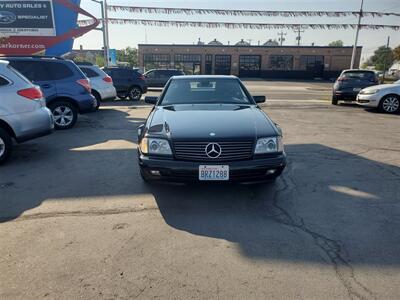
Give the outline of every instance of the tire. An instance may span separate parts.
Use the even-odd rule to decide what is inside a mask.
[[[101,104],[101,100],[102,100],[100,95],[97,91],[93,91],[92,89],[92,95],[95,97],[96,101],[96,105],[93,109],[93,111],[95,111],[99,110],[99,108]]]
[[[332,98],[332,105],[338,105],[338,100],[337,96],[333,95]]]
[[[7,131],[2,128],[0,128],[0,165],[7,161],[7,160],[10,156],[12,151],[12,141],[11,137]]]
[[[141,91],[140,87],[135,86],[131,88],[130,89],[128,92],[128,96],[131,101],[139,101],[141,99],[142,93],[142,89]]]
[[[400,96],[394,95],[388,95],[381,99],[381,100],[379,104],[379,111],[390,114],[394,114],[400,112]]]
[[[75,124],[77,120],[77,110],[74,105],[68,102],[64,101],[55,101],[57,102],[50,103],[49,107],[53,115],[54,119],[54,121],[55,129],[60,130],[64,130],[72,128]]]

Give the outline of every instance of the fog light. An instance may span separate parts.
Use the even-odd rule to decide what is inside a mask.
[[[276,169],[270,169],[272,170],[268,170],[266,173],[267,175],[271,175],[275,173],[276,171]]]
[[[160,176],[161,175],[160,171],[155,170],[151,170],[150,173],[151,175],[156,176]]]

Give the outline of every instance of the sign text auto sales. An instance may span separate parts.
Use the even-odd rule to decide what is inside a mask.
[[[51,0],[21,1],[10,1],[0,0],[0,35],[7,36],[55,36],[55,31],[53,9]]]

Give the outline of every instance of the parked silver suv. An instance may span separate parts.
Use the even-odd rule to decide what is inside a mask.
[[[41,90],[13,68],[9,66],[8,62],[0,60],[0,164],[4,162],[10,156],[12,149],[12,139],[19,143],[39,137],[51,133],[54,127],[53,118],[50,111],[47,107]]]

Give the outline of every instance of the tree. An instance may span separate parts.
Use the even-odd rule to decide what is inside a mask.
[[[95,64],[99,66],[100,67],[104,67],[105,65],[105,63],[104,56],[100,55],[97,55],[95,58]]]
[[[394,60],[399,61],[400,61],[400,45],[396,47],[393,51]]]
[[[390,47],[382,46],[375,51],[373,56],[369,59],[373,66],[374,65],[376,70],[385,71],[393,64],[394,60],[394,53]]]
[[[117,50],[117,61],[122,62],[128,62],[131,68],[132,67],[136,67],[138,64],[138,52],[136,48],[128,47],[122,50]]]
[[[337,41],[333,41],[328,44],[328,46],[333,47],[342,47],[344,46],[344,42],[341,40],[335,40]]]

